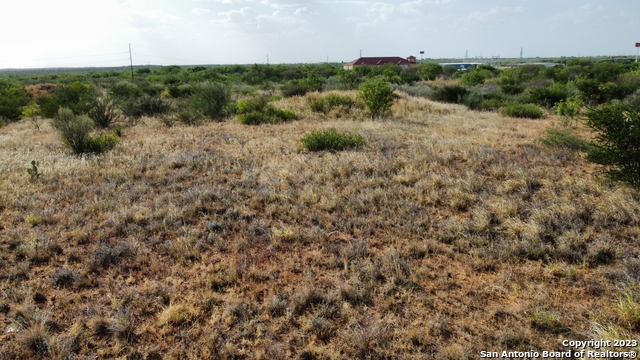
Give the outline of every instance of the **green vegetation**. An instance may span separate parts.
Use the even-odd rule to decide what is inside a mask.
[[[238,115],[238,122],[247,125],[274,124],[298,119],[297,114],[290,110],[277,109],[271,103],[270,105],[267,98],[259,97],[238,101],[236,105],[236,111]]]
[[[574,151],[586,151],[589,147],[589,143],[574,131],[568,128],[558,128],[552,127],[547,129],[545,135],[540,140],[543,144],[549,147],[566,149]]]
[[[12,84],[7,84],[0,82],[0,127],[4,121],[12,122],[20,119],[22,111],[22,107],[26,106],[30,100],[29,94],[23,89],[25,88]]]
[[[94,122],[86,115],[75,115],[70,109],[62,107],[58,111],[58,113],[52,122],[52,126],[59,132],[65,145],[71,149],[75,154],[92,153],[98,154],[111,149],[119,142],[119,138],[113,134],[103,133],[93,137],[89,135],[94,130]]]
[[[231,90],[229,86],[221,83],[203,82],[192,87],[192,91],[193,95],[189,99],[194,109],[205,115],[208,119],[220,121],[221,120],[228,115],[228,107],[231,100]]]
[[[379,78],[378,78],[367,81],[358,88],[357,98],[363,101],[369,112],[372,118],[379,117],[389,110],[394,100],[393,88],[385,81]]]
[[[95,125],[99,127],[104,129],[108,128],[113,124],[120,119],[120,115],[117,110],[116,105],[113,99],[109,97],[103,97],[95,101],[93,107],[89,110],[87,115],[94,121]]]
[[[341,151],[350,148],[354,148],[366,145],[366,140],[360,135],[343,132],[339,132],[334,128],[330,128],[325,130],[313,132],[306,135],[301,140],[304,147],[310,151],[328,151],[332,152]]]
[[[519,118],[538,119],[543,117],[544,113],[541,109],[534,105],[526,104],[510,103],[505,105],[499,109],[499,113],[504,116]]]
[[[571,97],[556,103],[557,110],[557,114],[562,118],[562,122],[564,126],[570,126],[575,125],[579,118],[581,113],[582,103],[579,98],[575,97]]]
[[[636,187],[640,187],[640,101],[627,103],[617,102],[590,109],[586,115],[586,125],[596,132],[596,136],[587,154],[590,161],[607,166],[606,174],[613,180],[626,182]]]
[[[94,95],[93,86],[78,81],[67,84],[62,84],[58,86],[52,94],[38,97],[36,101],[40,108],[41,115],[48,118],[52,118],[57,115],[60,108],[67,108],[77,115],[86,114],[90,111],[94,104],[95,99]]]
[[[349,109],[354,105],[354,101],[348,96],[343,96],[333,93],[329,93],[325,98],[311,99],[310,106],[313,111],[326,113],[335,108],[342,107]]]

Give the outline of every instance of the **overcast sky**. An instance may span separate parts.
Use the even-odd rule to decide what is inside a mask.
[[[8,0],[0,3],[0,68],[18,68],[72,66],[120,66],[129,64],[128,43],[132,48],[134,65],[149,64],[171,65],[267,63],[288,63],[348,62],[362,56],[419,56],[422,49],[426,58],[464,57],[467,50],[469,57],[519,57],[521,46],[525,57],[593,56],[604,55],[636,55],[635,42],[640,42],[640,0],[416,0],[412,1],[254,0]]]

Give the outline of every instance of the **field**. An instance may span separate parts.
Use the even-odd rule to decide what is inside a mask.
[[[545,147],[539,140],[557,116],[536,120],[506,118],[494,112],[472,111],[461,105],[437,103],[400,93],[387,117],[371,120],[362,109],[324,114],[310,111],[309,102],[317,93],[277,100],[275,106],[300,113],[300,120],[275,125],[245,126],[233,120],[167,127],[155,118],[145,117],[124,128],[122,141],[111,151],[98,155],[71,155],[48,120],[20,120],[0,129],[0,358],[237,359],[476,359],[482,351],[567,351],[561,340],[618,339],[640,340],[640,246],[640,191],[606,181],[580,152]],[[368,141],[364,147],[340,152],[308,152],[299,142],[306,133],[331,127],[360,134]],[[37,176],[27,172],[33,159],[37,162]],[[586,138],[593,135],[580,126],[577,131]],[[355,90],[340,92],[355,99]]]

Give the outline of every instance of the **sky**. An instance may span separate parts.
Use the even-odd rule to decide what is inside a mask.
[[[0,68],[83,67],[129,66],[129,43],[134,65],[167,65],[349,62],[361,56],[411,56],[430,58],[498,57],[509,58],[519,57],[521,49],[524,57],[599,56],[636,55],[635,43],[640,41],[640,0],[416,0],[410,1],[298,0],[21,0],[1,2],[0,11]]]

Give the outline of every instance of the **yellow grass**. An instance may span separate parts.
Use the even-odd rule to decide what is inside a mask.
[[[27,120],[0,128],[0,355],[10,358],[38,358],[47,344],[50,357],[65,358],[72,354],[113,358],[301,358],[478,358],[480,351],[559,349],[561,339],[591,338],[605,331],[639,339],[635,311],[639,300],[627,289],[635,289],[639,274],[640,192],[600,180],[596,169],[579,154],[544,148],[537,140],[554,119],[519,120],[401,95],[385,119],[370,120],[362,107],[321,115],[310,110],[310,96],[279,100],[274,106],[297,111],[302,120],[277,125],[243,126],[232,121],[169,128],[149,117],[124,131],[122,142],[103,156],[71,156],[47,121],[37,129]],[[305,133],[330,127],[362,134],[369,143],[362,149],[335,153],[307,153],[299,143]],[[26,171],[36,159],[41,177],[34,182]],[[26,320],[35,318],[46,313],[47,321]]]

